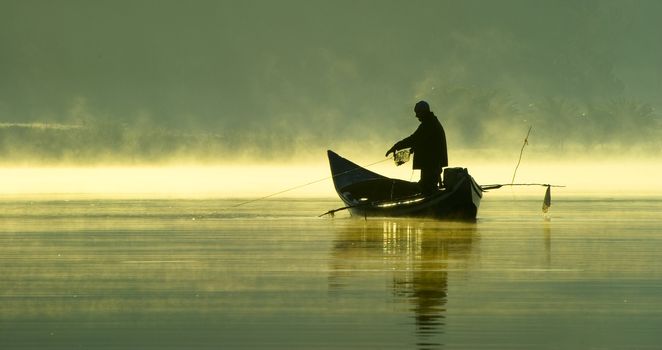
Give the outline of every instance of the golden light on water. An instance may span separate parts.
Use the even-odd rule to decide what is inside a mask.
[[[179,196],[230,197],[257,197],[329,176],[328,171],[313,167],[219,166],[217,167],[137,167],[61,168],[10,168],[0,169],[0,194],[9,195],[32,194],[87,194]],[[292,196],[321,195],[332,193],[333,187],[329,179],[291,192]]]
[[[0,195],[59,194],[184,196],[199,197],[260,197],[291,189],[278,196],[293,197],[335,197],[335,192],[327,164],[310,164],[286,166],[266,165],[248,165],[168,167],[52,167],[32,167],[0,168]],[[567,194],[615,194],[648,195],[662,194],[662,187],[657,180],[662,172],[662,167],[652,162],[612,163],[539,163],[529,162],[518,169],[515,183],[550,183],[567,187],[554,190],[556,196]],[[481,185],[509,183],[513,175],[514,165],[505,163],[487,163],[478,161],[466,165],[472,175]],[[419,175],[407,165],[396,167],[391,163],[381,163],[369,169],[390,177],[416,181]],[[517,188],[517,193],[539,192],[539,189]],[[513,192],[501,190],[490,191],[491,195]]]
[[[546,183],[565,186],[567,187],[553,190],[556,195],[574,195],[578,194],[605,195],[657,195],[662,194],[662,185],[658,180],[662,171],[662,166],[655,162],[622,161],[614,162],[591,162],[579,161],[574,161],[554,163],[530,162],[520,167],[517,172],[515,183]],[[483,185],[491,183],[510,183],[514,168],[513,164],[487,164],[473,166],[472,175]],[[539,192],[538,188],[530,189]],[[527,190],[523,188],[517,190],[522,191]]]

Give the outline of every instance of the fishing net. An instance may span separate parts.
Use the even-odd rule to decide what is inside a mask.
[[[397,167],[409,161],[410,157],[410,149],[403,149],[405,150],[400,150],[394,153],[394,161]]]

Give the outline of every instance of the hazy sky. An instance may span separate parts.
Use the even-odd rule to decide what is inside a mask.
[[[657,107],[662,107],[662,42],[661,1],[520,0],[446,1],[291,1],[180,1],[0,0],[0,151],[5,160],[88,163],[106,159],[131,162],[151,162],[175,157],[208,160],[236,152],[266,159],[280,152],[345,148],[381,153],[417,127],[410,108],[419,98],[428,100],[444,125],[452,149],[485,149],[513,143],[517,149],[528,126],[533,124],[539,147],[558,150],[614,151],[641,150],[660,154],[662,125]]]

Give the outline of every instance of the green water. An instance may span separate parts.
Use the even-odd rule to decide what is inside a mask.
[[[338,200],[274,200],[228,209],[235,201],[221,200],[18,199],[0,199],[0,349],[506,349],[661,349],[662,339],[662,199],[556,198],[549,219],[540,214],[541,198],[485,198],[476,223],[455,223],[406,219],[316,218],[323,212],[342,205]]]

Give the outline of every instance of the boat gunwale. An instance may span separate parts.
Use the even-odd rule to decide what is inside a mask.
[[[465,215],[461,213],[466,212],[467,219],[472,216],[474,220],[483,195],[482,189],[465,169],[464,176],[460,177],[451,189],[441,189],[431,195],[425,196],[420,193],[397,198],[382,200],[362,201],[351,198],[351,192],[343,191],[354,185],[377,180],[389,180],[413,184],[417,183],[388,177],[370,171],[348,160],[329,150],[329,160],[334,182],[334,186],[338,195],[352,215],[363,217],[395,216],[434,217],[440,218],[445,216],[444,212],[439,212],[439,206],[449,206],[443,201],[452,201],[454,196],[458,195],[458,209],[461,217]],[[342,166],[346,167],[350,164],[368,172],[370,176],[362,180],[354,181],[339,188],[336,177],[345,174],[345,171],[338,174],[334,173],[334,169]],[[449,215],[457,214],[451,204]]]

